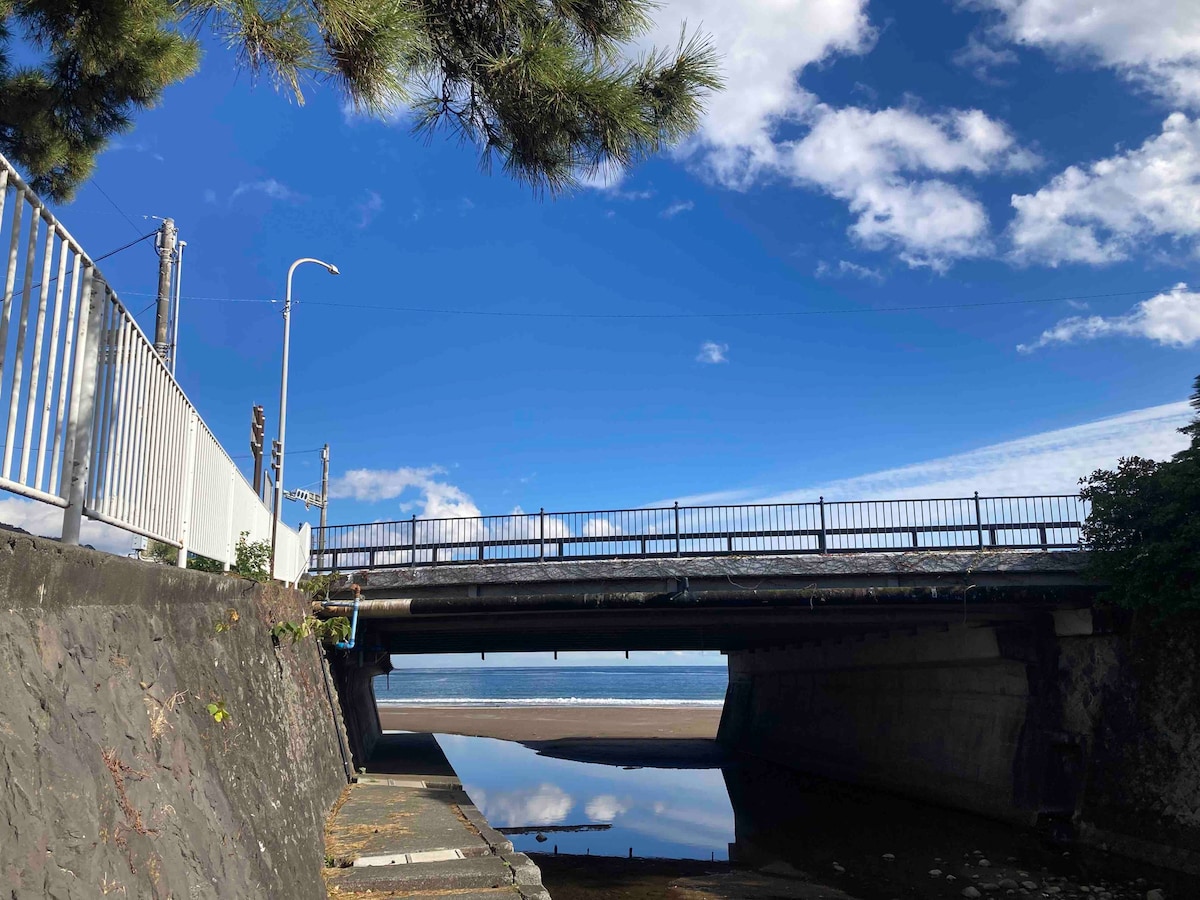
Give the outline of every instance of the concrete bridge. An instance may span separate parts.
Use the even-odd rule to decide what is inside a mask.
[[[1076,498],[969,498],[954,500],[639,510],[378,524],[325,532],[319,558],[360,562],[337,585],[338,605],[323,613],[352,612],[350,583],[360,588],[357,650],[343,659],[338,682],[358,755],[367,754],[379,731],[370,676],[390,670],[390,654],[442,652],[717,649],[728,655],[730,679],[719,739],[731,748],[808,771],[884,788],[1018,822],[1070,827],[1085,776],[1094,727],[1081,702],[1105,675],[1082,662],[1111,635],[1113,618],[1092,609],[1097,588],[1085,577],[1086,553],[1078,548],[1084,510]]]

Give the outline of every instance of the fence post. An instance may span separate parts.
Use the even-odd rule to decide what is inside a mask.
[[[820,521],[819,546],[820,553],[827,554],[826,516],[825,515],[825,502],[822,495],[819,499]]]
[[[183,491],[181,497],[180,519],[178,527],[178,534],[181,545],[179,551],[177,565],[181,568],[186,568],[191,522],[192,500],[195,478],[195,462],[197,446],[197,421],[198,415],[194,409],[189,409],[187,430],[185,440]]]
[[[675,538],[675,555],[677,558],[681,556],[680,537],[680,526],[679,505],[678,501],[674,501],[674,516]]]
[[[226,537],[225,558],[223,562],[223,570],[226,572],[230,571],[234,553],[235,541],[233,535],[235,484],[240,472],[235,468],[231,468],[229,482],[225,531]]]
[[[982,521],[981,514],[980,500],[978,491],[974,491],[974,498],[975,514],[977,530],[977,546],[980,551],[984,546]]]
[[[416,524],[417,518],[414,512],[411,518],[411,546],[410,567],[416,567],[416,562],[417,529]]]
[[[545,531],[544,527],[545,517],[544,506],[539,511],[539,561],[544,563],[545,555]]]
[[[99,343],[106,295],[97,300],[96,286],[93,279],[94,267],[89,265],[84,268],[79,336],[75,346],[69,418],[67,425],[67,457],[70,469],[66,495],[68,503],[63,519],[62,542],[68,545],[79,545],[92,450],[94,415],[99,357]],[[85,302],[86,297],[86,316],[82,314]]]

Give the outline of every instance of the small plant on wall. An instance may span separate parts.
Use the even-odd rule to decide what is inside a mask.
[[[269,569],[271,552],[270,542],[265,540],[248,542],[249,532],[244,530],[240,535],[235,550],[235,558],[232,569],[237,575],[260,583],[268,581],[270,577]]]

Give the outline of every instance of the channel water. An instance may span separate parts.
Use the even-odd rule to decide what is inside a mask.
[[[1041,833],[720,753],[671,759],[669,753],[646,766],[639,741],[628,741],[627,759],[607,744],[597,763],[587,740],[573,741],[566,750],[486,738],[440,734],[437,739],[470,796],[494,827],[507,831],[517,849],[539,855],[547,886],[556,898],[605,897],[605,883],[625,897],[665,897],[674,877],[737,868],[830,886],[857,900],[884,900],[981,896],[1106,900],[1141,900],[1158,888],[1168,900],[1200,897],[1197,879],[1053,840]],[[597,667],[589,669],[493,669],[408,671],[377,687],[381,705],[555,706],[719,704],[727,676],[720,667]],[[628,886],[649,871],[638,893]],[[770,893],[761,897],[809,896],[801,893]]]

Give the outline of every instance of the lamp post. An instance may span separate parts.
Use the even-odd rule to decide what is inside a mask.
[[[340,274],[338,268],[334,265],[315,258],[301,258],[294,261],[289,268],[286,281],[285,302],[283,311],[284,329],[280,406],[278,425],[278,460],[274,490],[272,533],[271,546],[271,576],[274,577],[278,530],[281,514],[283,486],[286,431],[287,392],[290,337],[290,315],[292,288],[292,278],[296,268],[305,263],[313,263],[323,266],[332,275]]]

